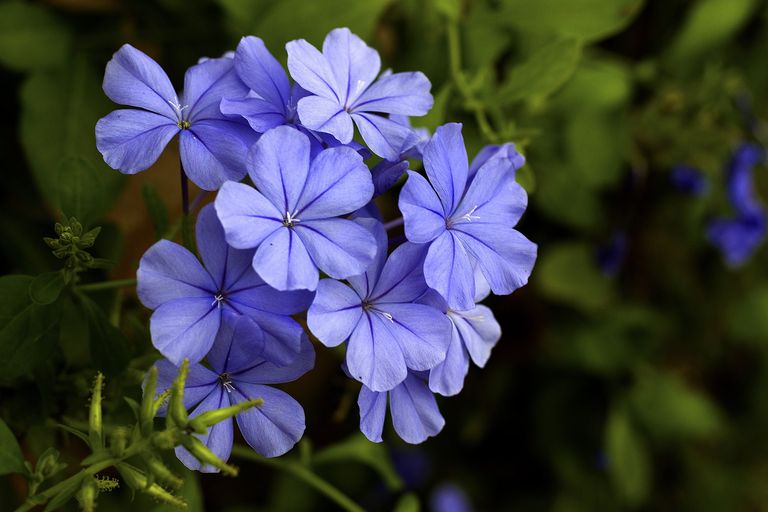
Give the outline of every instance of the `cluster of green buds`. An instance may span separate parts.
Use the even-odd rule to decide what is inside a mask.
[[[85,231],[81,223],[74,217],[66,218],[55,224],[55,231],[59,238],[44,237],[44,241],[53,251],[54,256],[63,260],[65,265],[63,271],[66,284],[74,281],[79,272],[89,268],[104,267],[108,262],[94,257],[86,250],[92,247],[101,231],[100,227]]]
[[[67,426],[66,430],[75,435],[89,446],[92,453],[81,462],[82,469],[74,475],[38,493],[40,483],[62,470],[64,465],[58,464],[58,453],[41,457],[34,474],[40,473],[39,481],[30,486],[29,497],[16,512],[24,512],[46,503],[46,510],[53,510],[75,498],[84,512],[94,511],[99,494],[116,489],[121,483],[116,479],[100,476],[99,473],[113,467],[117,470],[123,483],[134,492],[144,493],[158,501],[182,509],[188,508],[186,502],[175,493],[183,486],[183,480],[165,464],[159,454],[182,445],[202,464],[216,468],[225,475],[236,476],[238,469],[218,458],[197,436],[206,434],[209,428],[246,410],[262,404],[263,400],[253,400],[233,406],[206,412],[190,420],[184,405],[183,395],[188,372],[188,362],[184,361],[171,388],[156,395],[158,375],[156,367],[150,369],[145,383],[142,403],[127,399],[133,410],[137,422],[132,426],[104,427],[102,415],[102,399],[103,377],[99,372],[95,380],[90,401],[87,432]],[[168,404],[164,428],[157,430],[155,418],[166,400]]]

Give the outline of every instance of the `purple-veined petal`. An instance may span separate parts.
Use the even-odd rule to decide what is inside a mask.
[[[244,83],[257,94],[275,107],[279,108],[284,116],[290,100],[291,91],[287,76],[281,65],[268,50],[260,38],[248,35],[240,40],[235,53],[234,64],[238,74]]]
[[[434,102],[430,92],[431,84],[428,78],[422,72],[405,72],[382,76],[365,91],[350,108],[350,112],[379,112],[411,116],[423,116],[431,109]]]
[[[158,307],[152,315],[150,321],[150,331],[153,344],[160,352],[174,364],[179,365],[186,357],[192,364],[200,361],[208,352],[213,344],[220,326],[221,310],[211,303],[210,298],[183,298],[167,302]]]
[[[183,402],[185,409],[189,409],[198,403],[218,387],[218,376],[210,370],[199,364],[191,364],[188,373],[185,383]],[[155,393],[155,398],[171,387],[174,381],[178,377],[179,368],[166,359],[162,359],[154,363],[158,370],[158,378]],[[163,417],[166,413],[167,405],[167,401],[160,406],[157,415]],[[142,387],[144,388],[145,382]]]
[[[375,307],[381,316],[383,324],[397,341],[400,347],[407,367],[412,370],[422,371],[431,369],[445,359],[446,351],[450,340],[451,324],[442,311],[427,305],[419,304],[381,304],[377,303]]]
[[[404,228],[407,239],[415,243],[427,243],[441,235],[446,230],[446,220],[440,200],[426,179],[416,172],[408,171],[408,178],[400,193],[398,204],[404,219]]]
[[[328,133],[332,135],[342,143],[347,144],[351,142],[354,133],[352,119],[347,111],[342,108],[335,100],[331,100],[320,96],[308,96],[299,100],[297,110],[302,124],[308,128],[321,132]]]
[[[203,443],[221,460],[228,461],[233,444],[233,421],[230,417],[208,428],[207,434],[193,434]],[[227,407],[231,404],[228,395],[221,386],[217,386],[198,406],[189,416],[193,418],[207,411]],[[187,468],[205,473],[218,473],[219,469],[207,464],[201,465],[197,459],[183,447],[179,446],[175,450],[176,456]]]
[[[221,188],[214,202],[216,212],[225,232],[227,243],[238,249],[246,249],[256,247],[277,230],[283,228],[281,214],[273,204],[259,192],[247,185],[239,183],[227,182]]]
[[[315,290],[319,279],[318,269],[308,252],[301,238],[290,228],[282,227],[266,238],[259,246],[254,255],[253,262],[253,267],[262,279],[271,286],[279,290]]]
[[[284,113],[268,101],[258,98],[248,97],[240,99],[232,99],[224,98],[221,102],[220,109],[223,114],[231,116],[238,115],[244,118],[253,130],[259,133],[264,133],[270,129],[287,123]]]
[[[198,122],[205,119],[220,119],[224,118],[219,106],[223,98],[238,98],[246,96],[248,89],[238,76],[235,70],[233,59],[224,57],[207,60],[191,67],[185,73],[183,97],[182,101],[188,111],[184,113],[186,118],[194,125]]]
[[[474,271],[470,257],[461,241],[457,240],[457,234],[452,230],[444,233],[430,244],[424,264],[424,275],[427,285],[441,294],[451,308],[462,310],[471,309],[474,305],[475,286],[474,281]]]
[[[388,391],[404,380],[407,375],[407,369],[400,345],[385,322],[390,323],[382,315],[374,313],[365,313],[361,317],[349,340],[346,356],[347,367],[353,378],[362,382],[373,391]]]
[[[206,358],[212,369],[219,374],[229,373],[246,366],[261,358],[264,352],[265,344],[263,332],[256,322],[247,316],[239,315],[225,309],[222,313],[220,327],[213,345]]]
[[[524,189],[516,183],[507,163],[501,159],[492,159],[479,170],[450,220],[450,225],[455,225],[467,223],[492,223],[511,227],[516,225],[526,208],[527,204],[527,195]]]
[[[363,384],[358,397],[358,405],[360,413],[360,430],[371,442],[382,442],[382,435],[386,412],[387,400],[387,392],[376,392],[372,391]]]
[[[506,143],[501,145],[495,144],[483,147],[473,160],[469,169],[469,180],[472,180],[477,172],[486,162],[496,159],[500,159],[504,161],[507,167],[507,170],[514,178],[516,170],[525,165],[525,159],[521,154],[517,152],[515,145],[511,143]]]
[[[202,208],[198,214],[196,226],[196,240],[199,254],[206,269],[213,278],[216,285],[216,291],[229,291],[235,280],[239,280],[248,275],[256,276],[251,267],[252,251],[234,249],[227,244],[223,227],[218,218],[213,204],[208,204]]]
[[[280,384],[295,381],[312,369],[315,361],[315,352],[312,344],[307,337],[303,337],[298,354],[290,364],[280,366],[264,358],[259,359],[232,371],[232,379],[236,382],[244,382],[254,384]]]
[[[263,332],[265,343],[263,358],[282,366],[291,364],[299,354],[306,335],[302,327],[292,318],[286,314],[280,314],[252,308],[239,304],[233,304],[241,314],[246,315],[257,323]]]
[[[386,160],[383,160],[371,169],[371,175],[374,186],[374,198],[384,193],[394,186],[397,182],[409,168],[409,162],[405,160],[393,163]]]
[[[437,435],[443,428],[445,421],[438,408],[435,398],[424,381],[414,375],[410,375],[403,383],[390,392],[390,409],[395,430],[404,441],[413,444],[418,444],[433,436]]]
[[[415,141],[416,137],[412,129],[397,123],[380,115],[355,111],[351,116],[357,126],[364,141],[375,154],[390,161],[399,161],[401,149],[409,145],[411,141]]]
[[[478,263],[494,294],[501,295],[508,294],[526,284],[531,272],[537,256],[537,245],[532,242],[519,232],[505,225],[477,223],[466,223],[459,226],[455,229],[451,230],[470,254]],[[455,307],[455,309],[469,309],[469,307]]]
[[[174,299],[199,297],[212,300],[216,290],[216,284],[208,272],[204,269],[195,256],[182,246],[167,240],[160,240],[150,247],[142,256],[137,274],[137,293],[142,303],[150,309],[154,309],[166,302]]]
[[[147,169],[154,164],[170,141],[180,130],[176,122],[165,117],[151,112],[131,109],[121,109],[112,112],[97,122],[96,127],[96,144],[106,163],[111,167],[125,174],[133,174]]]
[[[351,220],[340,218],[329,218],[299,223],[293,230],[303,244],[310,256],[314,265],[331,277],[337,279],[342,279],[363,273],[372,261],[376,253],[376,241],[368,230]]]
[[[338,281],[330,279],[323,279],[319,282],[314,301],[307,312],[307,324],[312,334],[326,346],[331,347],[337,346],[348,339],[353,330],[357,325],[363,312],[361,299],[354,290]]]
[[[250,162],[249,174],[256,188],[283,214],[287,212],[293,214],[306,180],[309,169],[310,142],[307,136],[294,128],[287,126],[280,126],[269,131],[263,135],[251,150],[249,158]]]
[[[304,39],[300,39],[286,43],[286,50],[288,54],[287,64],[291,77],[304,89],[314,94],[328,99],[332,99],[342,106],[337,90],[337,83],[328,61],[322,53]]]
[[[329,64],[337,85],[336,91],[340,104],[344,106],[351,106],[357,99],[371,84],[376,78],[380,70],[380,57],[376,50],[366,45],[366,43],[347,28],[338,28],[331,31],[326,37],[323,44],[323,55]]]
[[[388,238],[383,225],[380,221],[372,218],[359,218],[354,221],[369,231],[373,236],[376,242],[376,255],[363,274],[355,276],[350,276],[347,280],[360,297],[365,298],[370,297],[387,259],[388,251]]]
[[[454,324],[452,327],[451,340],[446,353],[445,360],[432,368],[429,374],[429,387],[432,392],[438,393],[444,396],[453,396],[459,393],[463,387],[465,376],[467,375],[469,367],[469,354],[465,348],[458,330]]]
[[[468,173],[468,163],[466,150],[461,130],[463,126],[459,123],[450,123],[437,128],[433,136],[424,148],[424,164],[429,181],[440,199],[446,217],[451,215],[459,204],[465,189]]]
[[[501,328],[490,309],[482,304],[468,311],[453,311],[449,314],[461,337],[462,341],[473,361],[478,367],[484,367],[490,356],[491,351],[501,337]]]
[[[231,394],[232,401],[238,403],[253,399],[263,399],[264,403],[239,414],[236,418],[241,432],[247,443],[257,452],[266,457],[274,457],[282,455],[291,449],[301,438],[305,429],[305,418],[303,409],[299,403],[285,392],[266,386],[236,381],[235,389]]]
[[[297,205],[295,215],[303,222],[311,220],[338,216],[349,213],[369,203],[373,193],[373,186],[370,172],[357,152],[347,147],[328,148],[319,153],[311,164],[307,179]]]
[[[176,107],[180,107],[176,93],[167,75],[157,63],[144,53],[128,44],[124,44],[113,56],[107,64],[103,84],[103,90],[110,99],[118,104],[136,107],[151,111],[171,119],[174,123],[180,119],[180,113]]]
[[[406,242],[398,247],[390,254],[370,295],[370,300],[378,304],[387,303],[404,303],[413,302],[424,294],[428,289],[423,273],[423,264],[426,254],[426,246]]]

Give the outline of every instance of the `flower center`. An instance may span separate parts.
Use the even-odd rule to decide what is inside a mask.
[[[294,225],[299,223],[301,220],[292,216],[293,215],[289,212],[287,210],[283,219],[282,223],[285,227],[290,228],[294,227]]]
[[[220,384],[224,387],[227,392],[230,393],[235,389],[229,374],[225,372],[219,375],[219,380]]]
[[[457,218],[452,218],[446,219],[446,228],[451,229],[453,225],[457,222],[462,221],[471,222],[474,220],[479,220],[481,217],[478,215],[472,215],[477,210],[478,206],[474,205],[470,211],[461,216]]]
[[[374,304],[366,301],[362,303],[363,310],[367,312],[373,312],[377,313],[382,316],[389,321],[394,323],[394,319],[392,314],[390,313],[376,308]]]
[[[182,105],[177,101],[179,100],[171,99],[166,100],[174,109],[179,120],[178,119],[177,125],[180,129],[185,130],[190,128],[191,124],[187,119],[183,119],[183,111],[188,108],[188,105]]]
[[[214,299],[212,303],[211,302],[211,306],[216,306],[220,309],[222,307],[225,300],[225,296],[223,292],[219,291],[214,295]]]
[[[185,120],[181,120],[177,122],[177,125],[180,129],[185,130],[189,129],[191,125],[191,124],[189,121]]]

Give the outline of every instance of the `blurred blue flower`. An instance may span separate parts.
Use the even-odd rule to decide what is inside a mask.
[[[693,196],[701,196],[707,193],[709,189],[709,181],[706,175],[699,170],[693,167],[685,165],[678,165],[673,168],[670,175],[670,179],[673,185],[680,191]]]
[[[117,51],[107,65],[102,89],[116,103],[137,108],[116,110],[96,123],[96,143],[107,164],[125,174],[133,174],[147,169],[155,162],[171,139],[178,133],[181,162],[189,179],[204,190],[217,190],[226,180],[240,180],[245,174],[245,154],[258,135],[240,118],[229,118],[220,112],[219,103],[224,96],[244,96],[248,89],[238,78],[231,58],[225,57],[205,60],[189,68],[185,75],[183,96],[178,97],[167,75],[155,61],[139,50],[126,44]]]
[[[430,512],[472,512],[472,507],[468,497],[462,489],[454,484],[449,483],[445,483],[436,488],[433,492],[430,499]]]
[[[288,394],[269,385],[294,381],[314,367],[314,351],[308,339],[303,337],[298,355],[290,365],[278,366],[263,357],[265,342],[259,330],[254,330],[244,316],[223,323],[212,349],[207,357],[210,369],[198,364],[190,366],[184,394],[184,404],[187,409],[196,405],[189,417],[193,418],[205,412],[256,399],[263,399],[265,403],[236,415],[238,426],[247,443],[256,451],[265,457],[275,457],[286,453],[300,440],[305,429],[305,418],[302,406]],[[196,435],[212,452],[225,461],[229,458],[233,443],[233,420],[229,418],[210,427],[206,435]],[[158,395],[171,386],[179,371],[170,361],[162,360],[156,364],[158,371]],[[182,446],[176,448],[176,455],[188,469],[206,472],[219,472],[215,467],[203,465]]]
[[[536,260],[537,246],[514,228],[527,206],[527,194],[513,179],[514,162],[506,158],[489,158],[477,172],[474,179],[468,184],[469,167],[460,124],[450,123],[438,128],[424,150],[424,164],[429,181],[414,171],[408,171],[408,179],[400,193],[399,204],[404,220],[406,237],[412,242],[429,246],[423,270],[427,284],[441,295],[452,309],[463,310],[473,309],[475,292],[474,265],[478,265],[495,294],[509,294],[526,283]]]
[[[617,275],[623,263],[627,249],[627,235],[623,232],[616,232],[611,238],[608,243],[597,248],[596,253],[597,264],[604,274],[610,277]]]

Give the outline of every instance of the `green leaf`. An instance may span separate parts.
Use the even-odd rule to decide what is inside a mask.
[[[398,501],[394,509],[394,512],[419,512],[421,509],[420,503],[418,497],[415,493],[411,492],[403,495]]]
[[[691,60],[704,57],[713,49],[726,42],[748,21],[759,4],[758,0],[701,0],[695,3],[681,30],[675,39],[669,51],[669,58],[674,65],[683,64]]]
[[[598,269],[593,248],[586,244],[578,242],[568,242],[548,247],[541,251],[542,255],[535,274],[541,291],[549,298],[564,302],[574,307],[591,312],[605,307],[610,303],[614,295],[613,282]]]
[[[101,217],[113,204],[121,188],[123,177],[119,172],[108,167],[96,149],[94,127],[99,118],[112,108],[101,90],[100,78],[82,57],[62,69],[36,72],[27,78],[21,88],[20,136],[22,145],[37,185],[47,202],[54,207],[60,207],[62,202],[70,207],[87,211],[90,219]]]
[[[581,60],[573,76],[557,95],[557,104],[572,115],[574,110],[582,111],[615,110],[627,104],[631,96],[631,90],[632,84],[630,70],[623,63],[607,58],[599,58],[592,55],[585,55]]]
[[[605,442],[608,461],[609,473],[612,483],[618,492],[630,506],[636,506],[642,503],[648,496],[651,485],[651,464],[643,442],[632,426],[623,408],[616,408],[610,414],[606,425]]]
[[[591,41],[598,40],[618,32],[628,24],[640,10],[643,4],[643,0],[536,0],[506,0],[499,15],[508,24],[522,31],[555,34]]]
[[[41,274],[35,277],[30,284],[29,291],[30,298],[35,304],[44,305],[50,304],[56,301],[59,297],[66,285],[62,271],[56,271]]]
[[[546,97],[562,86],[573,75],[581,55],[581,44],[578,40],[570,38],[557,38],[540,47],[523,62],[513,67],[508,71],[509,77],[498,90],[496,94],[496,102],[501,105],[508,105],[516,101],[534,97]]]
[[[756,345],[765,346],[768,339],[768,287],[762,287],[749,290],[730,304],[728,311],[728,331],[733,338],[742,341],[752,342]]]
[[[156,189],[149,183],[143,185],[142,190],[142,194],[146,207],[154,226],[156,238],[158,240],[165,236],[169,228],[169,218],[167,209]]]
[[[119,329],[112,325],[104,312],[90,297],[80,294],[79,298],[84,312],[87,318],[89,330],[89,343],[93,364],[106,375],[119,375],[126,367],[129,359],[128,342],[125,336]]]
[[[321,464],[356,461],[367,465],[379,473],[384,480],[386,485],[392,490],[398,490],[403,487],[403,483],[396,471],[391,461],[385,445],[372,443],[358,433],[317,453],[313,459],[314,463]]]
[[[630,144],[626,118],[623,113],[613,114],[585,110],[571,117],[565,127],[566,146],[573,173],[572,179],[592,188],[603,188],[616,184],[621,178],[624,170],[625,158]]]
[[[20,473],[25,474],[27,471],[24,462],[24,458],[20,447],[14,435],[4,421],[0,417],[0,475],[11,473]]]
[[[46,512],[58,510],[70,500],[71,500],[80,489],[82,482],[86,475],[82,474],[83,475],[77,474],[76,478],[72,478],[47,504],[44,510]]]
[[[65,65],[68,60],[71,44],[71,38],[67,27],[43,7],[33,4],[13,1],[0,5],[0,63],[16,71],[26,71],[42,69]]]

